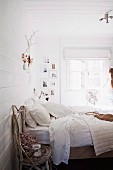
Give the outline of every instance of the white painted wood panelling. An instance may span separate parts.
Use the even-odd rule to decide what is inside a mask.
[[[23,10],[22,4],[22,0],[3,0],[5,1],[0,1],[0,128],[0,170],[12,170],[17,168],[11,163],[13,162],[14,164],[14,147],[12,142],[11,115],[12,117],[11,106],[14,104],[18,106],[18,107],[23,104],[25,100],[32,96],[34,86],[33,73],[31,78],[31,80],[27,71],[23,70],[23,62],[21,57],[22,53],[26,50],[27,43],[24,35],[30,32],[30,27],[29,27],[27,22],[26,22]]]
[[[100,22],[99,19],[103,17],[106,12],[110,10],[113,10],[113,1],[111,0],[90,0],[92,1],[86,0],[42,0],[23,0],[24,3],[26,16],[28,20],[30,25],[32,25],[32,29],[37,30],[38,30],[39,35],[44,36],[60,36],[65,35],[65,36],[69,35],[76,36],[85,36],[83,35],[90,36],[95,36],[97,35],[101,37],[108,37],[113,36],[113,28],[112,30],[113,24],[113,20],[109,19],[109,24],[106,24],[106,21],[104,20]],[[113,15],[113,11],[111,11],[109,15]]]

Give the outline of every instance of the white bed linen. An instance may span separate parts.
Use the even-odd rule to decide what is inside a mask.
[[[95,148],[96,155],[98,155],[105,152],[113,150],[113,122],[111,122],[100,120],[93,116],[94,115],[89,115],[77,113],[72,115],[57,119],[57,120],[51,122],[49,129],[50,135],[50,140],[52,148],[52,155],[53,163],[57,165],[63,162],[67,164],[68,164],[68,162],[70,151],[70,147],[76,147],[90,145],[94,144],[94,150]]]
[[[71,127],[71,131],[70,138],[71,144],[70,142],[71,147],[76,147],[74,146],[78,147],[83,146],[92,145],[92,140],[90,134],[91,136],[89,128],[87,126],[85,121],[81,119],[80,121],[80,116],[77,112],[76,115],[76,117],[78,117],[78,122],[80,125],[79,129],[74,126]],[[26,127],[26,131],[30,133],[38,139],[39,143],[48,144],[50,144],[50,136],[49,127],[46,127],[38,125],[36,128],[32,128],[28,126]],[[59,124],[60,124],[60,121],[64,121],[64,116],[63,119],[56,119],[56,121],[55,122]],[[55,120],[55,119],[52,119],[52,123]],[[78,135],[76,136],[75,137],[75,132]],[[68,119],[65,116],[66,120]]]
[[[97,156],[105,152],[107,152],[113,150],[113,122],[107,121],[102,120],[98,119],[92,115],[84,115],[84,117],[86,120],[89,126],[91,133],[93,141],[93,143],[96,155]]]
[[[37,138],[39,143],[45,144],[49,144],[50,142],[49,131],[49,127],[39,126],[39,125],[35,128],[28,127],[27,126],[26,131],[32,134],[33,136]]]
[[[92,145],[92,139],[89,127],[87,123],[84,119],[81,114],[77,113],[75,114],[61,118],[58,119],[51,122],[49,128],[50,135],[50,139],[52,150],[52,157],[53,163],[57,165],[63,162],[67,164],[68,164],[68,162],[70,151],[70,147],[74,147],[87,146]]]

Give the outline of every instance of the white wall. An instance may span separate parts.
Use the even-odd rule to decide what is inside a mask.
[[[87,105],[86,95],[86,91],[69,91],[65,82],[67,82],[67,80],[66,73],[64,76],[64,71],[65,73],[67,68],[66,65],[66,60],[64,60],[64,58],[63,54],[64,48],[69,47],[84,47],[88,48],[94,47],[92,48],[97,48],[99,47],[104,49],[105,48],[112,48],[113,46],[113,39],[107,38],[79,38],[75,37],[77,38],[63,38],[61,41],[61,77],[63,77],[63,79],[61,79],[61,103],[65,104],[66,105]],[[89,56],[88,56],[86,57],[91,57]],[[97,55],[98,57],[98,52]],[[90,53],[89,55],[91,55]]]
[[[11,170],[15,169],[14,165],[13,154],[14,146],[12,146],[12,139],[11,118],[11,114],[10,109],[12,104],[14,104],[18,106],[18,107],[32,94],[32,90],[34,86],[32,83],[32,80],[30,81],[28,73],[24,70],[23,69],[23,64],[22,60],[21,55],[25,50],[26,49],[25,28],[29,28],[28,27],[24,20],[23,13],[21,6],[22,6],[21,1],[15,0],[2,0],[4,1],[0,1],[0,170]]]
[[[41,79],[44,78],[41,72],[43,64],[43,59],[50,58],[49,71],[51,70],[51,64],[56,64],[57,78],[54,80],[56,81],[55,92],[55,96],[51,96],[51,100],[56,102],[69,103],[69,99],[66,95],[64,85],[66,82],[64,75],[65,75],[65,71],[63,68],[63,62],[61,62],[62,58],[62,54],[63,48],[67,46],[72,46],[71,47],[75,44],[79,44],[81,47],[81,41],[83,45],[87,42],[89,44],[88,40],[84,41],[83,39],[78,42],[76,39],[63,38],[47,37],[37,38],[36,54],[36,58],[34,57],[35,53],[33,49],[34,64],[36,60],[38,65],[36,65],[37,71],[36,78],[35,75],[35,63],[33,66],[32,72],[29,79],[29,75],[23,68],[23,63],[21,58],[21,54],[25,51],[26,47],[25,33],[28,31],[29,26],[25,22],[23,14],[21,0],[5,0],[0,2],[0,170],[12,170],[16,168],[12,164],[14,156],[13,153],[14,146],[12,146],[12,142],[11,119],[11,114],[10,110],[12,103],[19,107],[26,99],[32,95],[33,90],[34,86],[40,94],[41,86]],[[96,42],[96,46],[103,44],[108,46],[112,44],[110,40],[103,39],[98,42],[98,39]],[[47,79],[51,80],[48,73]],[[62,82],[62,86],[60,88],[60,81]],[[37,81],[36,87],[35,85],[35,81]],[[49,86],[49,90],[53,88]],[[61,71],[62,68],[62,73]]]
[[[64,59],[63,52],[65,47],[100,47],[104,48],[105,47],[110,47],[112,50],[113,44],[113,38],[85,38],[87,37],[82,38],[74,37],[76,38],[68,37],[55,38],[48,37],[44,38],[42,37],[38,38],[38,43],[36,51],[37,51],[37,59],[38,57],[37,64],[37,87],[36,87],[40,92],[40,82],[42,78],[43,80],[43,76],[41,73],[41,67],[43,64],[42,60],[43,60],[44,57],[46,57],[50,58],[51,61],[55,61],[55,63],[57,63],[58,78],[57,80],[58,84],[57,89],[57,96],[55,96],[54,101],[57,101],[63,103],[61,104],[69,105],[73,105],[78,104],[76,105],[81,105],[87,104],[86,97],[82,95],[77,90],[76,92],[70,91],[72,92],[67,91],[67,86],[66,71],[66,62]],[[78,96],[78,92],[80,94],[77,98],[74,96]],[[82,101],[84,101],[84,104],[82,104],[81,100]],[[52,100],[53,102],[53,99]]]
[[[51,101],[59,102],[60,100],[60,42],[59,38],[52,37],[39,37],[41,38],[37,38],[36,57],[37,55],[37,64],[36,69],[37,67],[37,73],[36,77],[37,83],[36,88],[39,96],[41,90],[43,91],[47,91],[49,92],[49,96]],[[52,64],[55,64],[55,69],[57,74],[57,78],[53,79],[50,78],[50,71],[52,71],[52,67],[51,69]],[[41,83],[43,80],[47,80],[48,82],[48,88],[43,88],[41,87]],[[48,67],[48,73],[46,74],[42,73],[42,67],[45,65]],[[46,58],[48,58],[50,62],[49,64],[46,64],[44,62]],[[50,85],[51,81],[55,81],[55,87],[53,87]],[[51,90],[55,90],[55,94],[53,97],[50,92]]]

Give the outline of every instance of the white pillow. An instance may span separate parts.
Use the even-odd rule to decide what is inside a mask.
[[[49,112],[45,109],[47,108],[45,108],[41,105],[38,103],[32,107],[32,110],[30,110],[30,114],[33,119],[40,125],[45,126],[49,126],[49,125],[51,121]]]
[[[76,111],[74,112],[83,113],[91,112],[98,111],[92,106],[75,106],[72,108]]]
[[[35,128],[37,125],[36,121],[31,117],[29,109],[26,105],[25,107],[26,112],[25,117],[25,121],[27,125],[33,128]]]
[[[70,108],[61,104],[50,102],[42,102],[41,105],[45,107],[51,115],[57,118],[62,117],[73,114],[75,112]]]
[[[29,98],[29,99],[25,101],[24,106],[27,106],[28,110],[29,108],[30,110],[35,103],[34,99],[33,98]]]

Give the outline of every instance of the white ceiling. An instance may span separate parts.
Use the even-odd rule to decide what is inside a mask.
[[[104,21],[99,21],[100,18],[104,17],[105,12],[110,11],[108,10],[113,10],[113,0],[23,0],[24,4],[24,6],[25,14],[30,25],[32,29],[32,31],[38,31],[38,35],[43,36],[83,36],[88,37],[86,36],[107,37],[113,37],[113,19],[109,19],[109,23],[106,23],[105,19]],[[113,15],[113,11],[112,11],[108,14]]]

